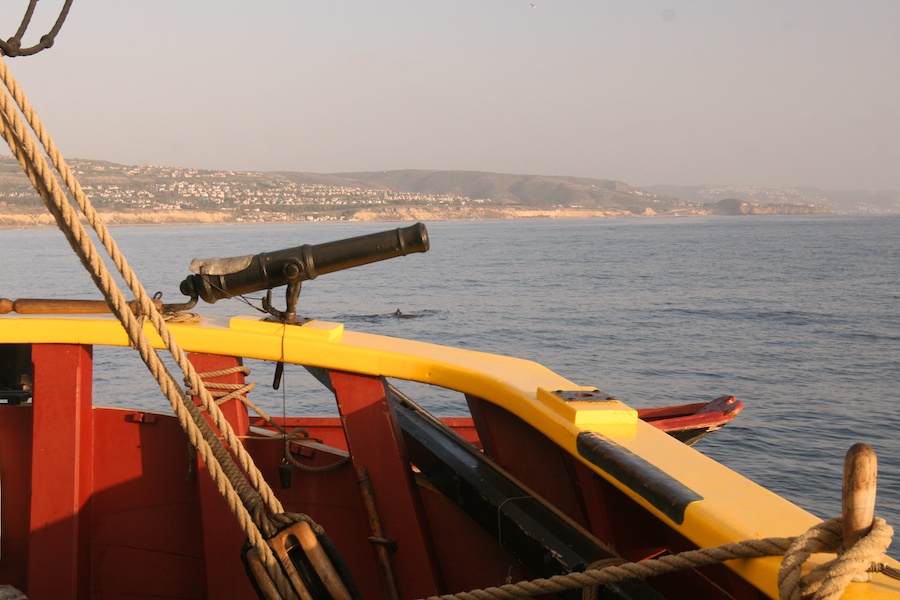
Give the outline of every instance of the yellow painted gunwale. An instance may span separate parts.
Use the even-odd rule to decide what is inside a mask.
[[[475,351],[345,330],[340,324],[313,321],[303,326],[290,326],[241,317],[229,319],[204,318],[201,323],[171,323],[169,327],[185,351],[235,355],[262,360],[282,360],[286,362],[421,382],[479,396],[516,414],[581,461],[575,439],[582,430],[571,417],[571,406],[553,406],[564,401],[539,390],[594,390],[589,386],[578,385],[534,362]],[[626,424],[615,418],[610,425],[592,423],[592,429],[653,465],[704,498],[688,505],[682,524],[676,524],[631,489],[592,464],[585,464],[698,546],[706,547],[753,538],[796,536],[821,520],[644,422]],[[129,342],[120,324],[110,317],[52,317],[8,316],[0,317],[0,340],[4,343],[72,343],[96,345],[127,346]],[[779,558],[733,561],[729,566],[768,595],[776,599]],[[848,599],[900,598],[900,583],[877,574],[869,584],[851,584],[844,597]],[[144,328],[153,344],[160,349],[162,341],[149,324]],[[834,495],[839,499],[841,482],[834,481]],[[900,563],[887,559],[891,565],[900,569]]]

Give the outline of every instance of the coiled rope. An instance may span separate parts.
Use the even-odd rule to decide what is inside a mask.
[[[730,560],[767,557],[785,555],[778,577],[779,597],[783,600],[838,600],[849,583],[857,576],[868,571],[884,573],[895,578],[900,578],[900,573],[880,562],[893,537],[893,530],[883,519],[875,518],[871,531],[850,549],[801,576],[801,567],[813,553],[839,551],[842,539],[842,518],[836,518],[816,524],[801,536],[785,538],[768,538],[725,544],[720,546],[689,551],[634,563],[609,564],[581,572],[428,598],[427,600],[511,600],[522,597],[552,594],[579,589],[590,590],[595,586],[629,580],[645,579],[678,571],[720,564]],[[591,597],[589,590],[585,596]]]
[[[251,543],[255,547],[283,597],[295,597],[265,539],[276,532],[265,511],[275,514],[284,512],[282,506],[214,401],[199,382],[196,372],[167,327],[164,320],[113,240],[5,63],[0,58],[0,75],[5,87],[0,97],[0,132],[43,201],[108,304],[125,329],[131,344],[136,348],[168,399],[183,429],[207,466],[210,474]],[[141,307],[140,313],[147,316],[188,381],[196,382],[202,406],[223,436],[240,464],[236,464],[196,405],[185,396],[153,347],[99,255],[72,205],[60,187],[56,176],[35,143],[36,136],[69,192],[75,200]],[[26,129],[25,120],[31,128],[33,135]]]

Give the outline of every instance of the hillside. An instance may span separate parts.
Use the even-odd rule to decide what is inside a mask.
[[[649,201],[660,202],[661,199],[617,181],[569,177],[518,175],[464,171],[406,170],[353,173],[337,173],[330,176],[332,182],[339,181],[375,189],[385,189],[423,194],[442,194],[486,200],[505,205],[517,205],[540,208],[564,207],[603,208],[642,212],[647,206]],[[280,173],[287,178],[298,181],[304,181],[306,176],[301,174]]]
[[[288,172],[239,172],[151,166],[125,166],[101,161],[71,160],[70,165],[99,211],[115,215],[116,222],[154,222],[164,213],[168,223],[175,214],[184,222],[207,222],[213,220],[254,221],[359,219],[388,220],[416,218],[455,219],[649,215],[658,214],[703,214],[705,207],[687,205],[677,199],[659,197],[615,181],[578,178],[517,175],[454,171],[399,171],[327,174]],[[11,158],[0,158],[0,215],[6,215],[0,224],[21,225],[22,215],[43,210],[40,200]]]
[[[69,160],[69,164],[99,212],[106,214],[112,223],[123,224],[296,221],[301,220],[369,220],[602,217],[667,215],[754,214],[807,214],[829,212],[814,196],[793,194],[740,195],[738,188],[719,188],[717,194],[685,189],[684,198],[660,189],[638,189],[620,181],[558,176],[519,175],[464,171],[409,170],[324,174],[293,172],[244,172],[152,166],[126,166],[103,161]],[[0,226],[29,226],[45,224],[43,205],[11,157],[0,157]]]

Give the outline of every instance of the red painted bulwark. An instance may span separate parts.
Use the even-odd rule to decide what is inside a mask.
[[[188,476],[193,458],[188,449],[188,440],[173,417],[91,406],[91,348],[74,345],[34,345],[33,352],[35,382],[32,405],[2,407],[4,432],[8,424],[19,423],[19,431],[0,442],[3,463],[17,452],[26,452],[28,459],[4,471],[2,581],[23,590],[32,600],[67,598],[116,598],[139,597],[208,598],[204,577],[206,571],[196,479]],[[16,446],[8,449],[6,441],[15,441]]]
[[[571,472],[572,461],[558,446],[518,417],[503,408],[467,394],[467,401],[486,454],[533,491],[538,494],[581,526],[586,526],[581,498]]]
[[[93,528],[92,551],[92,595],[93,599],[141,597],[168,598],[206,598],[204,555],[196,480],[188,476],[193,458],[188,449],[187,437],[173,417],[109,408],[94,408],[94,482],[91,506]]]
[[[355,467],[364,466],[369,471],[376,502],[386,536],[396,541],[398,550],[392,558],[402,597],[419,598],[435,595],[441,592],[440,576],[429,537],[429,530],[413,478],[399,426],[391,403],[387,397],[386,384],[381,378],[331,371],[331,379],[344,425],[350,452]]]
[[[78,345],[40,345],[33,348],[32,357],[34,365],[32,473],[28,585],[28,595],[32,598],[86,598],[90,590],[90,538],[91,528],[89,504],[92,484],[92,425],[91,408],[92,360],[90,347]]]

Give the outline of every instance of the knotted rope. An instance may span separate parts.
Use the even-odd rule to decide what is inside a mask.
[[[240,464],[236,464],[194,403],[186,398],[151,344],[110,273],[99,256],[97,250],[25,124],[25,118],[69,192],[75,200],[141,307],[140,314],[147,316],[187,379],[198,382],[197,373],[168,329],[162,316],[128,264],[45,129],[4,61],[0,58],[0,77],[6,87],[0,97],[0,132],[38,193],[113,312],[122,324],[132,345],[136,348],[168,399],[183,429],[207,466],[210,474],[251,543],[255,547],[283,597],[295,597],[265,539],[276,531],[265,512],[283,513],[282,506],[211,397],[198,383],[201,403],[223,436]]]
[[[233,374],[250,375],[250,369],[244,366],[237,366],[229,368],[196,374],[203,385],[218,406],[230,400],[237,399],[258,412],[260,410],[245,395],[255,388],[256,384],[252,382],[243,384],[212,382],[207,380]],[[200,396],[199,388],[193,386],[191,381],[185,377],[185,384],[188,388],[187,393],[194,396]]]
[[[867,571],[884,572],[896,578],[900,575],[879,562],[891,541],[893,530],[883,519],[875,518],[871,531],[848,551],[817,567],[805,576],[800,576],[801,567],[812,553],[834,552],[840,547],[842,519],[837,518],[817,524],[805,533],[797,537],[756,539],[668,555],[635,563],[608,564],[600,568],[590,568],[586,571],[447,595],[431,597],[427,600],[511,600],[525,596],[552,594],[622,581],[643,579],[684,570],[720,564],[730,560],[766,557],[784,555],[778,585],[781,600],[837,600],[854,577]]]
[[[319,466],[309,466],[297,461],[290,450],[290,444],[296,439],[308,439],[309,435],[303,428],[296,428],[289,431],[271,417],[261,408],[249,399],[247,395],[256,385],[255,383],[233,384],[207,381],[213,378],[238,373],[249,376],[250,370],[244,366],[236,366],[225,369],[197,374],[203,384],[218,406],[230,400],[236,399],[255,412],[267,423],[281,434],[284,441],[284,457],[294,468],[309,473],[320,473],[330,471],[350,463],[351,459],[347,457],[342,458],[330,464]],[[186,381],[189,394],[197,396],[198,390],[190,386],[190,382]]]
[[[896,577],[891,568],[877,562],[891,543],[893,529],[882,519],[876,518],[869,534],[862,538],[848,550],[841,552],[843,519],[835,517],[816,526],[794,539],[786,552],[778,577],[780,594],[783,600],[800,600],[805,597],[827,600],[839,598],[849,583],[861,575],[873,570],[883,571],[887,568],[887,574]],[[801,574],[802,566],[812,553],[838,553],[835,558],[816,567],[806,575]]]

